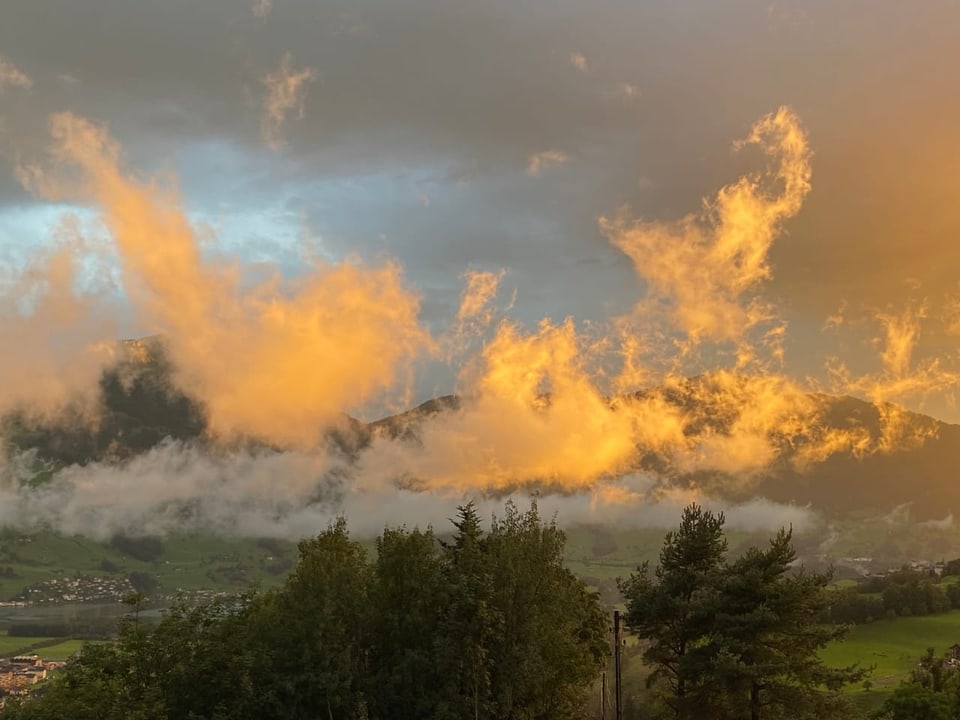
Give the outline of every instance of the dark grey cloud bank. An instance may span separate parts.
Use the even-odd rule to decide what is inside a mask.
[[[191,211],[229,228],[222,241],[253,259],[275,259],[296,273],[299,238],[312,237],[331,255],[395,256],[424,295],[424,318],[437,326],[454,313],[460,273],[467,267],[509,268],[504,288],[519,290],[514,315],[531,322],[544,315],[597,319],[625,311],[641,291],[629,261],[598,232],[596,219],[627,203],[643,218],[675,218],[697,209],[701,198],[758,163],[759,157],[730,151],[754,120],[784,103],[793,107],[807,126],[815,153],[813,190],[802,211],[772,248],[773,279],[764,290],[791,323],[787,358],[799,373],[815,372],[835,339],[820,332],[824,319],[846,300],[852,314],[925,296],[937,310],[960,288],[960,248],[960,97],[945,79],[960,63],[960,3],[941,0],[912,4],[883,0],[784,2],[462,2],[439,0],[399,2],[276,0],[264,18],[255,16],[250,2],[15,0],[0,8],[0,54],[32,78],[33,87],[7,90],[1,97],[3,171],[0,175],[0,205],[9,208],[34,202],[13,180],[13,164],[46,144],[46,115],[66,109],[108,124],[134,167],[175,171]],[[306,89],[303,119],[289,117],[282,129],[287,145],[272,153],[260,138],[264,75],[276,70],[286,53],[317,76]],[[568,160],[534,176],[527,172],[531,154],[561,152]],[[920,349],[952,352],[956,341],[935,327]],[[5,236],[0,245],[15,245],[24,239]]]

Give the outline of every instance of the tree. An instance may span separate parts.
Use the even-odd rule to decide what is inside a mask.
[[[221,599],[195,606],[179,601],[167,611],[162,621],[148,636],[147,652],[151,671],[150,680],[163,711],[161,717],[217,720],[252,716],[259,678],[254,675],[248,632],[250,627],[249,614],[257,599],[254,595],[243,595],[235,598]]]
[[[363,680],[365,669],[366,625],[369,615],[368,601],[371,573],[363,547],[350,539],[345,520],[341,518],[314,539],[300,541],[300,563],[281,589],[265,595],[251,612],[251,651],[255,659],[254,670],[259,682],[257,718],[327,718],[331,720],[351,720],[364,714]]]
[[[437,641],[442,609],[450,600],[444,585],[443,569],[432,531],[386,529],[377,541],[377,557],[370,594],[370,605],[377,610],[371,614],[370,623],[368,673],[368,694],[371,716],[401,720],[431,719],[446,682],[446,673],[438,664],[434,646]]]
[[[727,544],[723,532],[724,517],[694,504],[684,509],[679,529],[667,533],[654,575],[650,576],[648,564],[644,562],[620,587],[627,606],[625,621],[634,634],[649,643],[643,654],[644,662],[654,668],[647,683],[658,689],[658,695],[675,718],[702,717],[703,707],[697,700],[706,680],[703,668],[702,640],[711,632],[715,610],[715,593],[723,568]]]
[[[520,512],[513,503],[507,503],[504,518],[494,521],[486,542],[493,582],[491,602],[502,624],[491,645],[493,717],[505,720],[556,720],[581,717],[585,690],[596,677],[608,654],[607,615],[601,608],[596,594],[588,591],[563,565],[564,534],[554,523],[544,524],[534,501],[526,512]]]
[[[45,683],[43,697],[8,701],[3,710],[2,717],[14,720],[60,720],[65,717],[74,720],[123,720],[127,718],[148,717],[134,702],[128,689],[130,685],[130,675],[126,657],[120,645],[105,644],[85,646],[78,657],[71,660],[64,671]]]
[[[224,720],[228,718],[252,717],[253,684],[245,635],[247,598],[214,602],[190,608],[181,602],[174,605],[157,627],[149,629],[140,622],[138,615],[143,598],[135,594],[127,598],[133,612],[123,622],[117,642],[84,646],[78,656],[70,661],[64,670],[45,684],[41,698],[28,700],[5,711],[3,716],[27,720],[74,718],[78,720],[143,720],[189,718],[193,720]]]
[[[474,506],[460,507],[451,543],[438,544],[431,531],[385,530],[377,542],[377,562],[370,564],[362,547],[350,538],[342,518],[314,539],[300,542],[300,564],[282,587],[266,594],[237,597],[191,607],[179,602],[154,626],[139,615],[145,597],[136,593],[128,599],[133,613],[123,622],[116,642],[88,648],[46,687],[46,694],[8,710],[12,718],[100,720],[225,720],[231,718],[358,720],[570,720],[580,717],[582,695],[606,657],[606,618],[596,596],[562,566],[564,536],[554,523],[542,523],[535,504],[525,513],[508,504],[505,516],[484,533]]]
[[[654,579],[645,565],[620,586],[627,603],[627,622],[630,628],[649,643],[642,657],[653,669],[649,680],[654,687],[661,684],[660,695],[671,714],[677,718],[699,718],[767,720],[772,718],[811,719],[827,718],[841,711],[844,703],[838,691],[843,685],[863,679],[864,671],[856,667],[828,668],[819,659],[819,649],[844,635],[848,627],[821,622],[830,608],[829,573],[819,574],[793,568],[796,558],[790,531],[780,531],[765,550],[753,548],[731,564],[724,557],[723,517],[692,505],[684,510],[679,529],[666,537]]]
[[[790,572],[797,555],[792,546],[792,532],[782,530],[771,540],[767,550],[751,548],[738,560],[728,565],[721,579],[713,628],[704,646],[714,665],[712,671],[725,695],[721,703],[732,710],[732,717],[748,716],[752,720],[765,718],[818,719],[829,717],[843,706],[837,691],[844,685],[862,680],[865,673],[857,667],[829,668],[819,658],[818,651],[847,632],[846,626],[821,623],[820,619],[830,599],[825,594],[831,578],[830,573]],[[738,710],[743,706],[749,710],[744,715]]]
[[[493,635],[500,631],[501,618],[491,603],[493,592],[493,581],[487,557],[487,544],[475,506],[470,503],[458,508],[458,518],[452,522],[456,529],[452,542],[443,544],[444,581],[449,600],[443,611],[436,644],[438,658],[448,675],[446,697],[439,699],[436,718],[442,720],[490,718],[492,708],[490,642]]]
[[[937,656],[933,647],[928,649],[911,673],[909,679],[888,698],[882,707],[873,717],[877,719],[900,720],[942,720],[953,720],[960,715],[960,675],[948,656]]]
[[[876,714],[875,718],[887,718],[891,720],[952,720],[954,716],[950,697],[926,687],[914,684],[901,687],[894,691],[893,695],[886,700],[880,712]]]
[[[594,679],[607,653],[607,619],[597,597],[563,567],[564,533],[553,523],[543,523],[535,503],[524,513],[508,502],[503,518],[494,520],[488,533],[482,532],[474,506],[460,507],[454,537],[438,555],[432,532],[386,530],[377,543],[378,553],[370,595],[371,606],[369,666],[369,710],[373,718],[495,718],[499,720],[558,720],[581,717],[583,693]]]

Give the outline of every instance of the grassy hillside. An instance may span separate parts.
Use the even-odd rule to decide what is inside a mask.
[[[821,654],[830,665],[839,666],[859,662],[863,665],[876,666],[870,678],[875,688],[895,687],[904,680],[927,648],[933,647],[938,655],[943,653],[948,647],[960,641],[960,609],[948,613],[930,616],[896,618],[854,627],[845,640],[832,645]]]
[[[869,678],[872,687],[868,690],[858,686],[848,689],[859,707],[865,710],[879,707],[890,693],[906,679],[928,647],[934,648],[937,655],[941,655],[952,645],[960,641],[960,609],[940,615],[896,618],[854,627],[845,640],[830,645],[820,655],[829,665],[838,667],[858,663],[862,666],[874,668]]]
[[[163,538],[99,541],[79,536],[65,536],[46,531],[28,533],[9,529],[0,530],[0,601],[11,600],[28,587],[55,578],[71,578],[80,575],[123,578],[134,572],[145,573],[155,578],[161,595],[201,590],[236,591],[255,583],[267,588],[283,580],[296,561],[297,551],[295,542],[270,539],[220,537],[205,535],[176,535]],[[821,544],[827,532],[820,526],[795,535],[795,545],[806,562],[822,566],[847,555],[873,555],[880,567],[921,559],[936,560],[960,557],[960,528],[932,528],[878,519],[831,525],[830,533],[834,538],[824,557]],[[627,576],[642,561],[656,562],[666,530],[659,528],[621,528],[599,525],[566,528],[567,540],[565,556],[568,567],[595,588],[615,588],[615,578]],[[729,548],[734,556],[750,545],[765,546],[771,532],[727,530]]]
[[[914,519],[941,520],[950,513],[960,517],[960,484],[954,482],[953,469],[960,460],[960,425],[951,425],[917,413],[903,412],[904,437],[925,437],[926,441],[904,441],[898,450],[861,456],[845,451],[833,454],[824,462],[794,466],[789,459],[830,429],[859,429],[875,448],[882,434],[885,409],[855,398],[810,394],[816,430],[794,435],[773,434],[767,439],[781,451],[781,457],[748,483],[717,470],[705,470],[691,476],[665,458],[643,451],[634,468],[657,476],[670,485],[693,483],[737,501],[759,496],[810,507],[829,517],[851,519],[866,507],[872,515],[883,515],[908,504]],[[101,375],[97,424],[82,421],[80,411],[66,411],[55,421],[14,413],[0,419],[0,441],[15,451],[35,450],[40,466],[34,482],[44,482],[52,470],[71,464],[85,464],[95,460],[120,461],[145,452],[167,438],[202,443],[208,442],[203,406],[179,390],[161,337],[120,343],[120,361]],[[459,411],[461,398],[443,395],[412,409],[371,423],[363,423],[344,416],[338,427],[329,429],[328,440],[350,462],[376,433],[404,442],[417,442],[420,425],[428,416]],[[657,393],[687,415],[686,433],[692,437],[700,433],[728,434],[738,414],[723,404],[727,385],[704,375],[667,388],[654,388],[634,394],[635,398]],[[630,395],[611,399],[611,407],[630,400]],[[266,449],[267,445],[247,439],[251,444]],[[739,378],[746,389],[749,378]]]
[[[26,534],[8,530],[0,534],[0,600],[12,600],[31,586],[58,578],[72,578],[78,575],[109,578],[124,578],[135,572],[147,574],[156,580],[158,593],[172,595],[182,591],[215,590],[241,590],[255,583],[265,587],[281,582],[293,567],[297,556],[296,545],[288,541],[268,539],[248,539],[207,536],[175,536],[157,540],[146,550],[137,553],[137,544],[132,545],[136,557],[122,543],[101,542],[78,536],[67,537],[48,532]]]

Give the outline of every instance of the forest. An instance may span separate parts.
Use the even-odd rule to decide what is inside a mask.
[[[870,668],[826,666],[818,651],[844,635],[850,626],[830,621],[829,608],[838,591],[830,587],[831,576],[797,567],[790,530],[779,531],[766,546],[729,557],[722,516],[693,504],[685,509],[679,527],[666,535],[656,567],[643,564],[619,582],[628,634],[619,649],[612,644],[610,607],[563,565],[564,532],[532,503],[526,511],[509,504],[486,528],[472,503],[459,508],[448,533],[402,527],[384,529],[372,557],[350,535],[344,518],[299,545],[299,562],[282,587],[197,604],[177,603],[155,624],[140,617],[147,597],[136,592],[114,642],[89,644],[32,696],[8,699],[3,717],[30,719],[325,718],[332,720],[496,720],[559,720],[615,716],[614,701],[605,708],[600,700],[604,672],[614,688],[610,659],[615,650],[642,665],[646,688],[623,699],[623,718],[758,720],[850,717],[843,687],[863,680]]]

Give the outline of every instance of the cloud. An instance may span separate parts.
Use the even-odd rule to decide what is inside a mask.
[[[67,407],[89,416],[95,415],[97,382],[103,367],[115,359],[114,344],[117,333],[116,324],[110,320],[109,305],[102,293],[78,291],[80,270],[77,255],[85,241],[76,234],[76,226],[68,218],[61,226],[61,241],[55,248],[32,258],[23,269],[8,275],[0,271],[0,334],[7,340],[0,345],[0,417],[13,411],[47,419],[59,416]]]
[[[539,484],[568,489],[581,489],[593,485],[601,475],[629,468],[636,455],[635,419],[628,413],[616,413],[591,381],[581,341],[572,322],[555,325],[545,320],[534,332],[526,332],[510,320],[502,322],[492,338],[462,371],[459,388],[465,399],[462,409],[427,420],[420,432],[420,443],[408,446],[381,439],[360,461],[367,472],[378,467],[413,479],[414,483],[432,491],[455,490],[502,492],[519,485]]]
[[[279,150],[285,143],[281,130],[288,116],[292,113],[298,118],[303,119],[306,88],[307,84],[316,80],[316,71],[311,68],[295,69],[293,57],[289,52],[283,56],[278,71],[264,75],[262,82],[266,89],[261,124],[262,137],[265,143],[273,150]]]
[[[0,464],[0,523],[20,527],[46,527],[68,535],[79,534],[105,540],[117,534],[136,536],[210,532],[227,536],[300,538],[316,534],[338,515],[347,515],[352,531],[362,537],[372,536],[400,521],[409,526],[446,528],[453,507],[468,501],[476,502],[481,518],[502,514],[503,503],[512,500],[525,506],[531,497],[525,492],[494,498],[467,492],[427,493],[412,491],[374,477],[352,473],[334,458],[319,452],[239,450],[226,455],[193,445],[169,442],[122,463],[97,463],[58,469],[48,483],[35,487],[21,481],[32,476],[30,455],[16,456]],[[728,526],[747,530],[791,525],[802,530],[816,519],[808,509],[756,499],[744,504],[727,504],[692,490],[656,491],[651,477],[630,474],[613,483],[584,493],[537,498],[543,516],[555,516],[563,526],[596,523],[633,527],[674,527],[684,505],[694,501],[727,514]]]
[[[637,317],[652,317],[665,311],[672,327],[681,332],[688,351],[704,341],[735,344],[742,364],[753,359],[753,349],[748,342],[748,333],[775,318],[773,309],[757,295],[758,286],[772,276],[767,254],[784,221],[796,215],[811,186],[810,148],[796,115],[786,107],[757,121],[748,137],[734,146],[738,149],[756,145],[776,165],[766,172],[747,175],[720,190],[714,199],[705,202],[701,213],[688,215],[673,223],[634,221],[625,209],[615,218],[601,217],[599,226],[612,244],[632,259],[635,270],[647,285],[647,298],[637,305],[634,312]]]
[[[569,57],[570,65],[578,71],[582,73],[587,72],[588,66],[586,57],[581,52],[577,51],[571,53]]]
[[[545,317],[534,330],[507,318],[460,372],[458,390],[464,398],[460,408],[423,420],[414,443],[380,437],[361,459],[365,473],[386,473],[415,488],[432,492],[471,491],[502,493],[532,485],[570,493],[594,490],[635,469],[644,457],[657,457],[664,478],[706,471],[724,474],[726,490],[748,486],[762,470],[783,459],[801,469],[841,451],[862,455],[880,449],[864,428],[833,428],[824,420],[824,407],[805,387],[777,372],[760,351],[779,361],[786,328],[756,296],[756,287],[771,276],[767,254],[784,221],[797,213],[810,187],[810,150],[795,114],[783,108],[757,122],[741,147],[756,145],[773,164],[765,174],[751,174],[720,190],[701,216],[689,216],[676,224],[601,221],[608,237],[634,261],[647,293],[628,320],[661,319],[663,339],[623,319],[581,328],[570,318],[559,324]],[[459,317],[485,314],[500,278],[490,273],[469,275]],[[680,339],[683,355],[701,346],[714,365],[691,381],[679,374],[669,361],[671,334]],[[611,376],[609,359],[611,352],[622,357],[622,367]],[[732,358],[714,349],[733,343]],[[609,387],[622,394],[611,398]]]
[[[873,344],[877,349],[881,368],[877,372],[856,374],[841,360],[833,358],[827,362],[835,391],[866,397],[879,407],[882,426],[880,449],[888,451],[919,444],[936,432],[932,429],[910,423],[904,404],[924,400],[934,394],[943,395],[952,394],[960,382],[960,374],[944,367],[941,358],[937,357],[915,360],[914,355],[921,336],[921,323],[927,318],[927,309],[924,303],[914,303],[900,309],[875,312],[873,318],[881,333],[873,338]],[[844,322],[842,316],[834,319],[837,324]]]
[[[235,451],[225,455],[203,450],[196,446],[167,442],[126,462],[73,465],[57,471],[49,482],[36,488],[18,482],[28,471],[29,458],[14,458],[7,469],[7,481],[0,491],[0,516],[4,524],[50,527],[67,534],[80,533],[102,539],[118,534],[147,535],[185,532],[300,537],[316,533],[337,513],[338,495],[330,474],[335,466],[327,456],[317,454]]]
[[[32,80],[25,74],[6,59],[0,56],[0,95],[8,87],[27,89],[33,86]]]
[[[498,272],[474,270],[468,270],[462,276],[466,281],[457,315],[458,321],[462,322],[480,320],[485,324],[489,324],[490,318],[490,304],[499,291],[500,285],[505,274],[505,269]]]
[[[175,191],[154,181],[143,181],[121,169],[120,148],[104,128],[67,113],[51,117],[50,163],[21,167],[20,177],[29,188],[46,197],[72,196],[95,205],[119,255],[123,288],[144,326],[162,335],[176,369],[176,382],[205,405],[212,433],[223,436],[252,435],[281,444],[309,444],[315,442],[324,427],[336,422],[341,413],[401,384],[411,360],[432,350],[432,339],[418,322],[419,298],[404,288],[401,268],[389,261],[373,267],[353,260],[335,264],[307,259],[303,277],[287,282],[269,268],[263,281],[249,285],[237,265],[205,261],[200,254],[198,233],[182,211]],[[48,278],[57,288],[65,283]]]
[[[529,175],[538,176],[542,171],[559,167],[568,162],[569,158],[567,154],[558,150],[549,150],[534,154],[528,156],[527,172]]]
[[[253,15],[259,19],[265,19],[271,11],[273,7],[273,0],[256,0],[252,10]]]
[[[252,270],[238,258],[212,258],[201,253],[201,240],[216,245],[214,231],[199,232],[172,183],[132,172],[121,148],[105,128],[69,112],[51,116],[49,159],[19,166],[18,177],[38,196],[94,206],[119,259],[119,281],[142,326],[162,335],[174,367],[174,380],[206,409],[212,439],[260,438],[291,452],[223,458],[218,450],[169,445],[141,461],[65,470],[35,506],[19,495],[10,501],[38,522],[123,528],[154,516],[158,533],[184,519],[228,529],[231,516],[243,527],[270,533],[270,518],[297,530],[327,516],[335,500],[361,515],[380,502],[439,507],[463,496],[495,497],[532,490],[635,507],[647,501],[746,489],[764,469],[783,459],[802,467],[841,451],[875,452],[878,446],[863,429],[832,430],[823,422],[823,406],[803,385],[784,376],[779,365],[786,327],[759,292],[772,275],[769,253],[785,222],[797,214],[810,188],[810,149],[794,113],[784,108],[761,119],[738,148],[758,148],[765,168],[722,188],[701,211],[674,222],[639,222],[625,215],[600,223],[610,242],[634,263],[636,301],[631,314],[589,324],[548,316],[527,324],[495,307],[504,272],[467,271],[458,310],[448,309],[451,332],[434,338],[420,321],[420,295],[409,290],[399,263],[330,262],[305,254],[298,276],[286,279],[270,264]],[[410,433],[377,435],[353,463],[326,456],[322,431],[383,394],[404,393],[419,361],[445,354],[450,346],[467,359],[456,369],[460,408],[424,418]],[[921,311],[909,316],[882,314],[881,375],[858,378],[838,372],[848,387],[877,398],[895,397],[891,384],[915,383],[916,369],[939,370],[913,360]],[[55,306],[98,318],[67,292],[74,284],[68,271],[40,264],[35,285],[59,300]],[[89,328],[57,310],[37,328],[78,327],[77,353],[104,336],[102,327]],[[139,499],[108,504],[100,494],[136,476],[152,478]],[[299,475],[286,495],[258,485],[287,467]],[[705,470],[721,475],[714,485],[674,487],[674,479]],[[705,365],[695,379],[684,378],[674,362],[676,353]],[[196,490],[178,482],[165,491],[160,479],[171,473],[193,479]],[[653,485],[642,490],[630,480],[639,474]],[[538,290],[512,273],[523,293]],[[26,318],[44,307],[39,301],[21,313]],[[229,501],[214,506],[218,491]],[[590,279],[578,265],[578,281]]]

